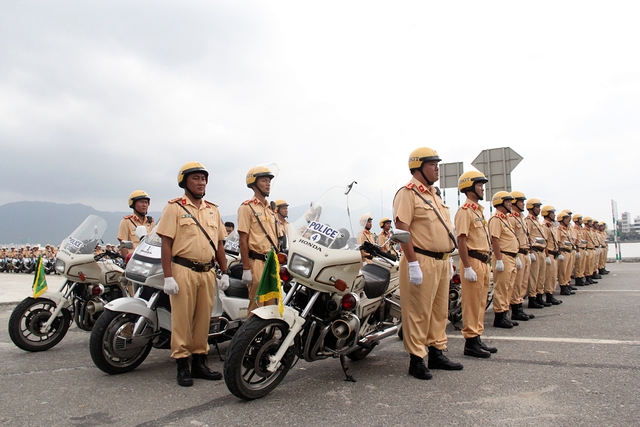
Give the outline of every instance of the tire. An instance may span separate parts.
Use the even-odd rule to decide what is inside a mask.
[[[372,351],[374,347],[368,348],[364,347],[360,347],[359,349],[352,352],[346,355],[348,358],[354,361],[358,361],[363,359],[367,357]]]
[[[19,303],[13,311],[10,317],[8,326],[10,338],[16,346],[26,351],[34,352],[47,350],[58,344],[64,337],[69,329],[71,316],[68,310],[63,309],[51,325],[51,329],[46,334],[40,333],[40,327],[47,322],[56,307],[54,302],[45,298],[36,298],[28,297]]]
[[[105,310],[98,319],[92,330],[89,345],[91,357],[95,365],[104,372],[112,375],[130,372],[139,366],[147,357],[152,347],[152,340],[148,339],[147,343],[139,347],[129,348],[123,348],[119,344],[123,342],[122,338],[130,338],[136,322],[139,316],[128,313],[124,313]]]
[[[265,396],[278,386],[290,369],[295,358],[293,348],[290,348],[282,359],[280,367],[273,373],[267,372],[266,367],[269,362],[269,357],[276,353],[289,330],[287,323],[278,319],[263,319],[254,315],[246,321],[234,336],[227,350],[224,367],[224,376],[227,387],[232,394],[244,400],[253,400]]]

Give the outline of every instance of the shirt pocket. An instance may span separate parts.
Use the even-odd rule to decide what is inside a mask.
[[[196,237],[199,228],[195,222],[193,218],[189,217],[190,218],[180,218],[178,224],[178,234],[183,237],[190,238]]]
[[[427,205],[422,205],[417,209],[415,211],[415,215],[420,218],[428,220],[431,223],[438,220],[437,214],[436,213],[433,208]]]
[[[213,242],[217,244],[218,238],[218,225],[214,218],[208,218],[206,221],[206,230]]]

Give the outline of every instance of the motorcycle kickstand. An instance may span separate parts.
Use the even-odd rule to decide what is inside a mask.
[[[214,343],[216,350],[217,353],[220,361],[223,362],[224,362],[224,360],[221,356],[221,353],[218,344],[217,340],[215,340]]]
[[[340,359],[341,366],[346,377],[344,381],[355,382],[357,382],[353,376],[347,373],[348,369],[345,364],[345,356],[341,354]]]

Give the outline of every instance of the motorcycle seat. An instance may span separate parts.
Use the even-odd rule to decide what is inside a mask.
[[[370,298],[376,298],[384,295],[390,281],[390,270],[375,264],[368,264],[363,266],[361,270],[364,276],[365,282],[364,290],[367,297]]]
[[[249,298],[249,294],[247,286],[243,284],[241,280],[237,279],[234,277],[230,277],[229,281],[230,283],[229,288],[226,290],[224,292],[226,296],[231,297],[247,299]]]

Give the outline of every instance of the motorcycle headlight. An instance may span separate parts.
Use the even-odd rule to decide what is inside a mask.
[[[146,262],[132,258],[129,262],[127,266],[127,273],[144,277],[148,277],[162,271],[162,267],[160,263],[152,263]]]
[[[314,263],[313,261],[307,258],[296,253],[294,253],[289,262],[287,266],[289,271],[304,277],[309,278],[313,269]]]
[[[56,259],[55,264],[55,269],[58,273],[63,274],[65,270],[65,265],[64,261],[60,260],[61,259]]]

